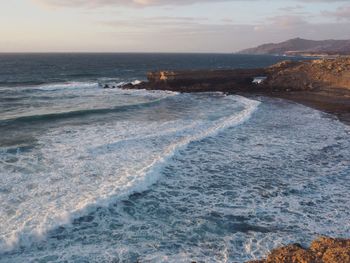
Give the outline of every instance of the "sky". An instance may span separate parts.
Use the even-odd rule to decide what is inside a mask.
[[[317,40],[330,39],[350,39],[350,0],[0,0],[0,52],[206,52],[229,53],[265,43],[278,42],[297,37]]]

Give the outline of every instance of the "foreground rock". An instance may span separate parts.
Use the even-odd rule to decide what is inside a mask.
[[[310,248],[304,249],[301,245],[297,244],[290,245],[273,250],[269,256],[266,259],[262,260],[248,262],[251,263],[350,263],[350,239],[337,239],[322,237],[312,242]]]

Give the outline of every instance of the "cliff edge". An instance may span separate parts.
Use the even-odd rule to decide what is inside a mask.
[[[268,87],[273,88],[298,90],[339,89],[345,89],[350,91],[350,57],[342,57],[335,59],[323,59],[297,62],[285,61],[272,66],[267,69],[267,74],[268,78],[264,84]]]

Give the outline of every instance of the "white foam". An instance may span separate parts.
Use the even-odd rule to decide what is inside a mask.
[[[135,80],[131,82],[133,86],[134,85],[137,85],[143,82],[139,80]]]
[[[141,104],[158,101],[167,97],[179,94],[174,92],[160,91],[148,92],[144,90],[101,89],[96,89],[97,84],[91,83],[70,83],[68,84],[56,84],[44,86],[39,90],[45,90],[29,96],[26,94],[18,96],[18,103],[14,104],[10,102],[9,108],[4,105],[4,111],[0,112],[0,121],[11,120],[24,117],[39,117],[44,115],[80,112],[86,110],[106,110],[124,106]],[[45,92],[47,91],[56,91],[54,92]],[[125,96],[130,94],[134,96]]]
[[[37,86],[36,89],[39,89],[45,91],[49,91],[65,89],[79,89],[96,88],[98,87],[98,83],[96,82],[65,82],[63,83],[45,84]]]
[[[200,108],[194,107],[189,114],[200,114],[194,116],[197,120],[177,118],[170,120],[159,120],[145,121],[137,119],[112,121],[101,125],[82,127],[68,126],[56,128],[49,131],[38,140],[39,147],[36,153],[19,153],[14,156],[19,160],[14,164],[9,164],[4,159],[8,157],[6,152],[0,155],[0,161],[1,185],[10,189],[10,194],[0,195],[1,201],[5,209],[0,219],[4,226],[1,230],[0,251],[8,251],[13,249],[18,245],[28,245],[34,240],[43,238],[48,231],[60,225],[69,223],[74,218],[81,216],[97,206],[103,206],[136,192],[145,190],[157,180],[160,173],[157,172],[168,159],[190,143],[216,134],[227,127],[238,125],[248,119],[257,108],[259,102],[236,96],[217,98],[216,104],[211,107],[205,99],[206,95],[197,95],[193,101],[192,95],[183,95],[184,99],[181,103],[192,103]],[[226,115],[212,120],[206,118],[221,111],[226,111]],[[242,107],[241,111],[233,110],[238,104]],[[143,94],[147,91],[133,91]],[[233,106],[231,114],[227,113]]]
[[[5,87],[7,86],[0,87],[0,91],[28,91],[32,90],[51,91],[59,90],[72,89],[88,89],[95,88],[99,87],[97,82],[88,81],[84,82],[84,81],[80,82],[78,81],[74,81],[72,82],[63,82],[43,84],[30,86],[26,85],[21,86],[9,87]]]

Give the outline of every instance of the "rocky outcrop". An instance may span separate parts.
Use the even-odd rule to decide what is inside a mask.
[[[218,91],[226,92],[233,91],[242,91],[256,88],[256,85],[252,85],[254,78],[258,76],[262,76],[266,75],[266,69],[233,69],[231,70],[199,70],[177,71],[167,71],[151,72],[147,74],[148,82],[144,82],[137,85],[128,85],[123,88],[137,88],[155,90],[166,90],[184,92],[195,92]]]
[[[304,248],[298,244],[294,244],[275,249],[268,255],[266,259],[254,261],[250,261],[249,263],[350,263],[350,239],[337,239],[325,237],[321,237],[312,242],[311,246],[308,248]]]
[[[311,91],[325,89],[345,89],[350,91],[350,57],[343,57],[341,58],[294,62],[290,61],[285,61],[272,66],[268,68],[256,69],[209,70],[170,71],[161,71],[148,73],[148,82],[144,82],[136,85],[130,84],[123,87],[125,88],[135,89],[166,90],[185,92],[194,92],[219,91],[231,93],[240,92],[249,92],[256,91],[260,92],[283,91]],[[256,85],[253,81],[255,77],[267,77],[262,84]]]
[[[344,89],[350,89],[350,57],[342,57],[344,58],[330,59],[323,59],[299,62],[285,61],[272,66],[267,69],[268,78],[265,83],[266,86],[273,89],[309,90],[320,89],[335,89],[339,88]]]

